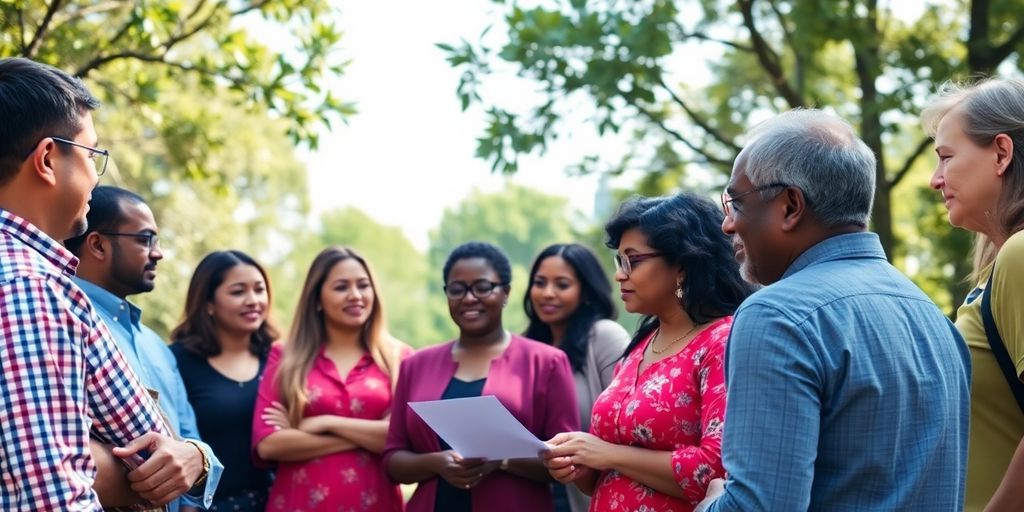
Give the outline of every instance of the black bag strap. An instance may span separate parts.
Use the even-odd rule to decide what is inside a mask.
[[[1024,385],[1021,381],[996,326],[991,309],[991,293],[993,278],[995,273],[994,267],[983,293],[981,308],[983,323],[987,338],[993,354],[996,359],[1013,394],[1022,412],[1024,412]]]

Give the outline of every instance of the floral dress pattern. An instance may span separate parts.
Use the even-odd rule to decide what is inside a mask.
[[[590,511],[655,512],[691,512],[704,497],[708,482],[724,475],[721,458],[721,439],[726,406],[726,391],[724,369],[724,353],[733,317],[725,317],[713,323],[676,354],[652,364],[638,374],[638,369],[654,333],[638,345],[620,365],[611,384],[596,400],[592,412],[591,433],[608,442],[656,450],[672,452],[672,470],[685,498],[676,498],[650,488],[614,470],[605,471],[600,475],[591,505]]]
[[[267,512],[399,512],[403,509],[399,488],[388,480],[379,455],[363,449],[353,449],[299,462],[282,462],[277,464],[276,478],[270,490]],[[392,394],[389,378],[374,362],[370,354],[365,354],[343,381],[333,363],[320,351],[307,377],[307,392],[309,400],[303,417],[329,414],[366,419],[383,419],[390,411]],[[271,351],[256,403],[257,413],[281,398],[274,382],[281,356],[280,347],[276,346]],[[253,428],[253,447],[274,431],[256,413]]]

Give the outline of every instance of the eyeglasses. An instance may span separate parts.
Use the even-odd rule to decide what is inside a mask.
[[[472,293],[472,295],[478,299],[482,299],[492,294],[495,289],[499,287],[506,286],[506,283],[495,282],[485,279],[479,279],[470,284],[460,281],[455,281],[443,287],[447,298],[454,300],[459,300],[465,297],[467,293]]]
[[[627,276],[631,275],[634,266],[642,262],[652,258],[663,256],[663,253],[657,252],[634,254],[624,256],[616,252],[614,255],[614,259],[616,270],[622,272]]]
[[[732,217],[734,212],[738,212],[743,213],[739,203],[734,202],[743,197],[754,193],[761,192],[774,188],[783,187],[789,187],[790,185],[785,183],[777,182],[757,187],[748,191],[732,196],[727,192],[722,192],[721,199],[723,211],[726,217]]]
[[[70,140],[64,139],[59,137],[51,136],[50,138],[57,142],[70,145],[88,150],[89,154],[88,157],[94,161],[97,174],[97,176],[102,176],[106,171],[108,161],[110,155],[109,150],[106,150],[80,144]]]
[[[159,237],[156,233],[148,232],[134,233],[112,232],[106,232],[98,231],[97,233],[108,236],[116,236],[133,237],[141,241],[144,240],[147,248],[150,251],[159,246]]]

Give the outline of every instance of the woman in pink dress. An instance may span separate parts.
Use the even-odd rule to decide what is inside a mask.
[[[311,265],[299,301],[287,343],[273,347],[258,394],[253,429],[253,447],[260,460],[278,462],[276,478],[270,492],[268,511],[294,512],[328,510],[388,512],[403,510],[399,489],[386,478],[379,455],[384,446],[393,389],[404,345],[387,335],[382,308],[373,277],[366,261],[350,249],[334,247],[323,250]]]
[[[570,432],[557,435],[549,442],[553,447],[545,460],[552,476],[563,483],[573,482],[582,492],[592,495],[591,511],[690,512],[705,495],[707,484],[723,474],[720,447],[726,404],[723,355],[731,324],[731,314],[754,289],[741,278],[730,242],[720,229],[723,215],[716,205],[701,197],[686,193],[670,197],[632,199],[623,204],[606,227],[609,248],[615,249],[616,276],[626,310],[646,316],[629,345],[609,387],[597,398],[592,410],[590,433]]]

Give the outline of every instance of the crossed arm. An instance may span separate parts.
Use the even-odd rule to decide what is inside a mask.
[[[282,404],[274,401],[260,412],[260,420],[276,430],[258,443],[257,452],[261,458],[268,460],[283,461],[300,461],[314,459],[328,454],[360,448],[376,453],[382,452],[388,424],[388,419],[370,420],[331,415],[322,415],[305,418],[297,425],[292,425]]]

